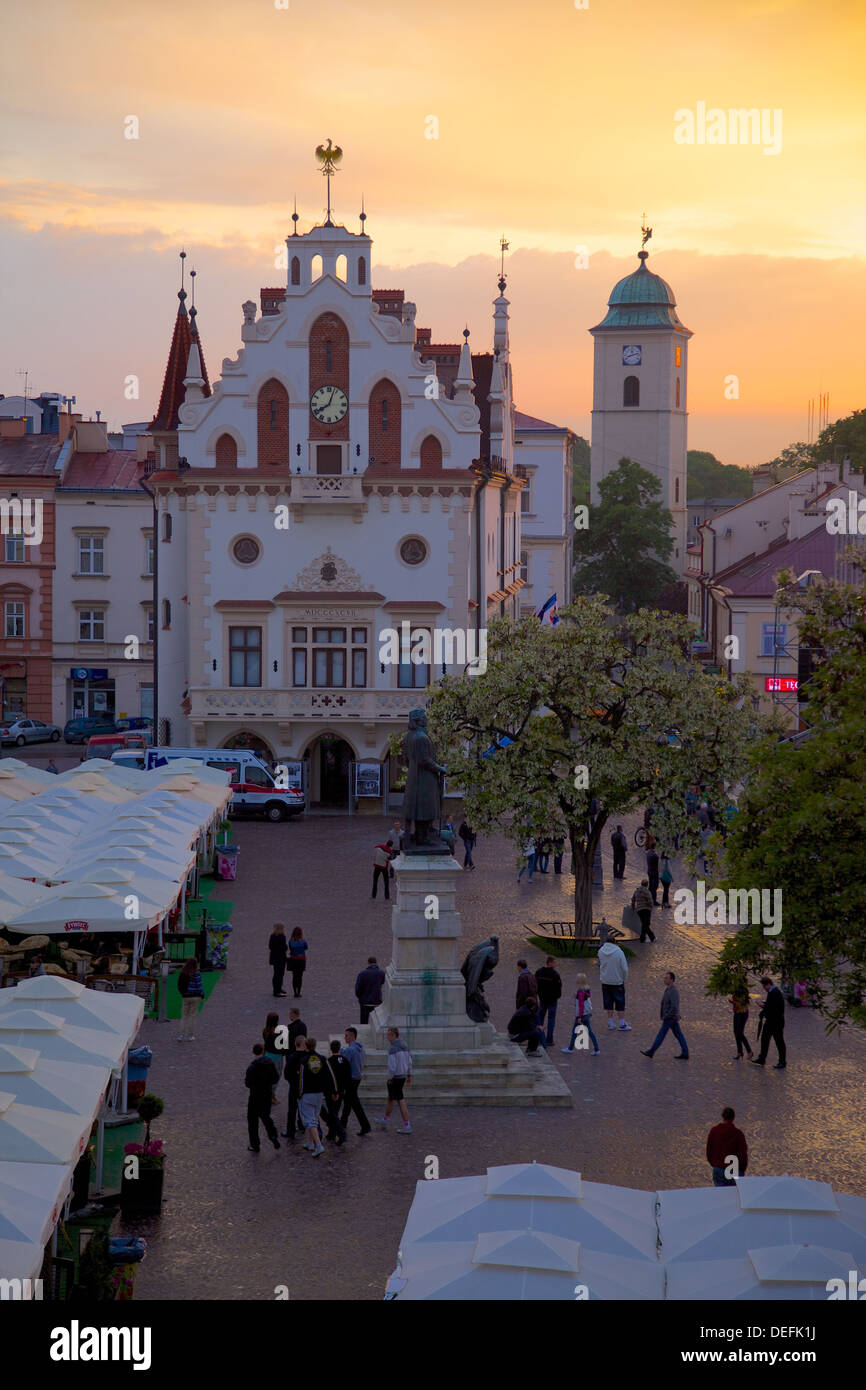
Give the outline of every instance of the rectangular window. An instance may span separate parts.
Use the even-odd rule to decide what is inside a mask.
[[[365,688],[367,683],[366,676],[366,663],[367,655],[365,649],[354,649],[352,655],[352,685],[356,688]]]
[[[155,627],[154,608],[151,606],[145,609],[146,627],[146,642],[154,642],[154,633]]]
[[[366,628],[352,628],[352,641],[353,645],[366,645]]]
[[[23,535],[8,534],[5,537],[4,556],[6,563],[22,563],[25,558],[25,548]]]
[[[682,363],[682,349],[680,345],[675,346],[675,367],[681,367]]]
[[[5,614],[5,637],[25,637],[25,606],[23,601],[6,601],[4,606]]]
[[[292,654],[293,658],[293,684],[297,687],[299,686],[304,687],[307,683],[307,652],[303,649],[295,649]]]
[[[104,560],[104,537],[96,535],[78,536],[78,573],[82,575],[101,575],[105,573]]]
[[[261,685],[262,631],[260,627],[231,627],[229,631],[230,665],[230,686],[248,687]]]
[[[313,653],[314,687],[327,687],[344,688],[346,683],[346,654],[344,648],[324,649],[316,648]]]
[[[307,630],[303,627],[293,627],[292,632],[292,639],[293,643],[306,643],[307,637]]]
[[[783,649],[787,641],[787,624],[776,625],[770,624],[761,624],[761,645],[760,656],[765,657],[771,657],[775,656],[776,646]]]
[[[149,577],[153,576],[154,570],[154,538],[152,533],[145,537],[145,575]]]
[[[520,557],[520,575],[518,576],[528,584],[528,552],[521,552]]]
[[[411,660],[401,663],[398,667],[398,687],[402,689],[424,689],[430,684],[430,666],[426,663],[417,664]],[[419,641],[415,634],[420,630],[412,628],[413,641],[410,645],[410,651]]]
[[[526,486],[521,493],[520,507],[521,513],[525,514],[531,512],[531,481],[527,477],[526,482]]]
[[[78,641],[105,641],[105,610],[83,609],[79,610],[78,619],[79,632]]]

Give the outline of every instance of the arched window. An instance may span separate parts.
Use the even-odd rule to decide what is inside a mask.
[[[435,471],[442,471],[442,447],[440,441],[433,435],[429,435],[421,442],[420,455],[420,465],[422,470]]]
[[[289,465],[289,399],[285,387],[275,379],[270,379],[260,389],[257,404],[257,425],[258,465]]]
[[[390,380],[384,379],[375,385],[371,393],[369,405],[369,454],[379,464],[383,463],[399,468],[401,464],[401,401],[399,391]]]
[[[623,407],[635,407],[639,405],[640,395],[640,386],[638,377],[632,375],[625,378],[623,389]]]
[[[163,620],[162,625],[164,630],[171,628],[171,605],[169,599],[164,599],[162,605],[162,614]]]
[[[680,482],[679,478],[675,478],[675,503],[679,503],[680,489]]]
[[[215,451],[216,466],[218,470],[225,469],[231,470],[237,468],[237,444],[234,438],[228,433],[223,433],[217,440]]]
[[[322,256],[318,254],[313,256],[311,263],[311,283],[321,277],[323,268],[323,263]]]
[[[358,260],[358,285],[366,285],[366,259],[362,255]]]
[[[291,283],[293,286],[300,285],[301,281],[300,276],[300,260],[298,256],[293,256],[291,263]]]
[[[675,404],[678,409],[680,406],[680,378],[676,378],[675,389]]]
[[[346,254],[341,254],[336,257],[335,267],[336,279],[346,283],[348,270],[348,262]]]
[[[170,542],[172,538],[172,517],[170,513],[167,512],[163,514],[162,540],[166,542]]]
[[[328,375],[333,373],[333,347],[331,339],[327,339],[325,345],[325,371]]]

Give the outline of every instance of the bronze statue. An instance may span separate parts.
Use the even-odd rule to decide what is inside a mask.
[[[461,972],[466,982],[466,1009],[468,1017],[474,1022],[483,1023],[487,1021],[490,1013],[490,1006],[484,995],[484,983],[491,978],[499,959],[498,937],[493,936],[472,948],[467,955],[461,967]]]
[[[425,709],[414,709],[409,713],[409,729],[403,740],[403,751],[407,766],[407,772],[404,805],[404,817],[407,824],[411,823],[413,829],[407,839],[408,853],[447,853],[448,847],[433,828],[439,824],[441,817],[441,777],[446,770],[435,761],[435,750],[427,732],[427,718]]]

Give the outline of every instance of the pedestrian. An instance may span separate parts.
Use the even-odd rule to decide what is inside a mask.
[[[268,1012],[262,1034],[265,1058],[273,1062],[277,1070],[278,1075],[284,1059],[280,1050],[277,1045],[277,1032],[280,1026],[278,1014],[274,1012]],[[277,1099],[275,1091],[272,1102],[276,1105]]]
[[[59,770],[53,757],[49,758],[49,759],[45,770],[50,773],[59,775]]]
[[[42,958],[38,955],[34,955],[31,959],[28,970],[28,977],[33,978],[43,976],[47,974]]]
[[[377,1122],[384,1130],[396,1103],[404,1123],[399,1133],[408,1134],[412,1133],[408,1110],[404,1097],[404,1087],[412,1081],[412,1060],[407,1044],[400,1038],[398,1027],[392,1027],[387,1030],[387,1037],[390,1043],[387,1061],[387,1100],[383,1116]]]
[[[295,998],[301,998],[303,977],[306,967],[308,944],[304,938],[301,927],[294,927],[289,940],[289,958],[288,963],[292,975],[293,993]]]
[[[735,1042],[738,1050],[735,1059],[742,1060],[744,1047],[750,1059],[754,1056],[750,1044],[744,1033],[749,1016],[749,994],[746,979],[742,977],[735,982],[730,998]]]
[[[647,849],[646,855],[647,877],[648,886],[652,899],[653,906],[658,906],[658,901],[657,897],[659,882],[659,856],[657,851],[654,847]]]
[[[626,997],[625,987],[628,976],[628,963],[624,953],[608,936],[605,932],[597,955],[602,992],[603,1008],[607,1011],[609,1031],[617,1028],[613,1013],[619,1014],[619,1031],[632,1031],[625,1018]]]
[[[373,856],[373,874],[371,898],[375,899],[377,895],[378,880],[381,875],[384,887],[384,897],[387,901],[390,897],[389,884],[389,869],[392,856],[391,848],[388,844],[380,843],[374,847]]]
[[[288,950],[288,942],[285,935],[285,927],[283,923],[275,923],[268,943],[269,955],[269,962],[272,967],[272,989],[274,997],[285,997],[286,992],[283,987]]]
[[[516,988],[515,1007],[520,1008],[528,996],[538,997],[538,989],[535,975],[529,969],[525,959],[521,958],[515,963],[518,972]]]
[[[713,1126],[708,1133],[706,1148],[706,1157],[712,1169],[713,1184],[717,1187],[729,1187],[737,1185],[735,1179],[745,1175],[748,1163],[748,1146],[744,1132],[734,1124],[735,1112],[732,1107],[725,1107],[721,1113],[722,1122]],[[733,1176],[729,1175],[733,1168]]]
[[[325,1060],[316,1050],[316,1038],[307,1037],[306,1042],[306,1051],[302,1053],[299,1067],[298,1110],[302,1129],[307,1133],[307,1141],[303,1147],[312,1153],[312,1157],[319,1157],[324,1151],[319,1124],[319,1115],[322,1108],[327,1083],[330,1079]]]
[[[627,840],[621,825],[617,824],[615,831],[610,838],[613,854],[613,878],[623,879],[625,870],[627,847]]]
[[[645,1050],[641,1049],[642,1055],[652,1058],[669,1031],[673,1032],[682,1050],[674,1056],[676,1060],[689,1060],[688,1045],[680,1026],[681,1021],[679,992],[675,984],[675,973],[669,970],[664,977],[665,986],[660,1006],[661,1026],[650,1048]]]
[[[765,992],[765,1000],[759,1014],[758,1037],[760,1044],[760,1052],[758,1058],[750,1057],[748,1061],[758,1065],[765,1065],[771,1039],[775,1042],[778,1056],[774,1069],[786,1069],[786,1047],[784,1035],[785,1012],[783,994],[768,975],[760,979]]]
[[[655,942],[655,936],[651,929],[650,924],[654,901],[649,886],[648,878],[643,878],[632,896],[631,903],[632,908],[637,912],[641,922],[641,932],[639,940],[641,944],[645,943],[648,935],[650,943]]]
[[[552,846],[552,841],[546,837],[539,842],[537,864],[538,871],[543,874],[548,872],[549,859]]]
[[[286,1127],[282,1136],[294,1141],[299,1123],[298,1106],[300,1086],[300,1072],[306,1052],[306,1032],[295,1036],[286,1055],[283,1071],[289,1089]]]
[[[388,836],[388,840],[393,846],[394,854],[401,853],[404,849],[404,831],[400,823],[399,819],[395,819]]]
[[[358,1040],[356,1027],[350,1026],[344,1030],[345,1045],[341,1050],[341,1055],[349,1064],[350,1074],[346,1087],[340,1124],[345,1128],[350,1112],[354,1113],[359,1123],[359,1134],[362,1138],[371,1132],[372,1127],[367,1117],[359,1098],[359,1089],[363,1076],[363,1071],[366,1059],[364,1047]]]
[[[472,852],[478,837],[464,817],[458,830],[458,835],[462,840],[464,848],[464,860],[463,869],[468,868],[474,870],[475,866],[472,857]]]
[[[288,1041],[288,1050],[294,1049],[296,1038],[301,1037],[306,1038],[307,1032],[306,1024],[301,1020],[300,1013],[296,1006],[289,1010]]]
[[[554,869],[554,875],[561,875],[564,850],[564,836],[558,836],[553,843]]]
[[[555,958],[548,956],[544,965],[535,974],[539,1004],[538,1024],[544,1030],[545,1018],[547,1023],[545,1041],[545,1046],[550,1049],[554,1044],[554,1030],[556,1019],[558,1002],[562,993],[562,979],[555,967]]]
[[[568,1046],[560,1050],[565,1053],[572,1053],[575,1049],[575,1041],[581,1033],[581,1049],[585,1046],[583,1039],[583,1029],[593,1047],[592,1056],[600,1055],[598,1041],[591,1027],[592,1009],[591,991],[587,983],[587,976],[583,973],[579,973],[576,977],[575,1010],[575,1018],[570,1042]]]
[[[253,1045],[253,1060],[246,1069],[245,1084],[249,1091],[247,1113],[249,1142],[248,1146],[249,1152],[260,1153],[259,1122],[263,1124],[267,1135],[276,1151],[280,1148],[276,1130],[271,1114],[272,1094],[279,1077],[276,1065],[264,1056],[264,1047],[261,1042]]]
[[[375,957],[369,957],[366,967],[357,975],[355,985],[355,993],[360,1009],[360,1023],[363,1025],[367,1023],[372,1012],[382,1001],[382,989],[385,979],[385,973],[379,966]]]
[[[662,856],[660,862],[660,880],[663,892],[662,897],[661,908],[670,909],[669,895],[670,889],[673,879],[671,861],[666,851]]]
[[[509,1021],[507,1029],[510,1040],[518,1044],[523,1041],[527,1041],[527,1056],[537,1055],[539,1047],[544,1048],[544,1032],[538,1024],[538,999],[531,994],[517,1009]]]
[[[345,1143],[346,1131],[341,1120],[341,1110],[345,1100],[350,1073],[350,1064],[342,1055],[339,1041],[333,1039],[330,1043],[330,1056],[325,1060],[330,1079],[325,1095],[325,1116],[327,1124],[326,1139],[340,1146]]]
[[[528,881],[531,882],[536,865],[537,859],[535,840],[529,838],[525,844],[523,850],[523,855],[526,861],[520,870],[517,876],[517,882],[519,883],[524,873],[528,868]]]
[[[193,956],[186,960],[177,978],[178,991],[181,996],[181,1031],[177,1041],[195,1041],[195,1036],[192,1031],[204,992],[197,958]]]

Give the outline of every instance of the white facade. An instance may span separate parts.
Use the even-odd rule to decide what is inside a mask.
[[[515,411],[514,430],[516,470],[527,484],[521,499],[522,574],[527,582],[520,596],[522,613],[537,612],[554,593],[560,607],[570,602],[572,595],[572,555],[573,515],[572,474],[568,449],[570,431]]]

